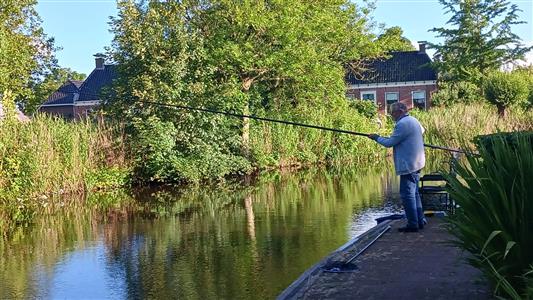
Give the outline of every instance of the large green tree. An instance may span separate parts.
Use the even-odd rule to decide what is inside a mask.
[[[119,16],[112,21],[115,38],[112,56],[121,66],[124,83],[119,85],[131,95],[115,105],[127,104],[122,107],[128,109],[134,99],[159,99],[161,95],[168,101],[192,97],[191,90],[212,95],[211,104],[223,109],[234,109],[240,112],[253,113],[266,107],[272,109],[287,106],[302,108],[326,104],[344,97],[345,87],[345,63],[379,55],[381,50],[372,33],[372,25],[368,20],[369,10],[344,0],[291,1],[287,0],[269,1],[242,1],[228,0],[194,1],[138,1],[119,1]],[[245,140],[247,123],[241,128]]]
[[[41,80],[57,65],[54,56],[55,47],[52,39],[47,37],[40,26],[41,22],[38,15],[35,10],[36,0],[4,0],[0,2],[0,94],[8,92],[19,102],[29,97],[32,93],[31,85]]]
[[[376,42],[379,43],[380,47],[383,51],[413,51],[417,49],[412,45],[410,40],[403,36],[403,30],[397,26],[393,26],[384,30],[384,32],[377,37]]]
[[[518,12],[520,11],[516,4],[512,4],[506,0],[438,0],[452,16],[447,23],[447,27],[434,28],[430,31],[436,32],[438,38],[443,38],[443,43],[429,45],[437,51],[435,57],[435,65],[445,80],[478,82],[482,77],[506,64],[524,58],[525,53],[532,49],[522,45],[520,38],[510,29],[513,25],[525,23],[519,20]]]
[[[198,23],[205,38],[209,62],[220,82],[220,86],[229,96],[238,101],[238,109],[246,114],[262,108],[266,103],[271,109],[296,108],[303,113],[310,108],[315,109],[326,106],[334,107],[336,101],[344,97],[345,89],[344,75],[345,75],[344,63],[378,55],[379,49],[376,43],[372,43],[374,37],[367,15],[370,11],[344,0],[295,1],[291,0],[265,1],[253,1],[217,0],[199,14]],[[244,118],[242,130],[243,147],[246,151],[249,126],[248,120]]]
[[[142,120],[154,115],[162,122],[172,122],[176,130],[176,148],[182,157],[196,156],[206,163],[205,153],[218,153],[247,156],[249,127],[248,119],[237,120],[184,111],[157,108],[153,106],[141,106],[142,101],[149,101],[205,107],[251,114],[270,114],[283,113],[284,117],[305,119],[310,123],[316,111],[334,115],[340,101],[345,101],[345,74],[347,65],[355,72],[360,71],[356,61],[381,55],[386,51],[373,33],[374,27],[368,16],[371,10],[346,0],[278,0],[274,1],[226,0],[152,0],[142,1],[122,0],[118,2],[119,14],[112,21],[112,30],[115,36],[110,56],[118,65],[119,77],[106,103],[107,112],[132,121],[133,128],[143,129]]]

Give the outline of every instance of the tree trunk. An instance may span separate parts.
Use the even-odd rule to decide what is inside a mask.
[[[498,114],[500,118],[504,118],[506,115],[506,110],[505,106],[498,105],[497,107],[498,109]]]
[[[250,120],[247,118],[243,118],[242,139],[242,149],[243,155],[248,159],[250,155],[250,137],[249,139],[250,131]],[[252,83],[254,78],[247,77],[243,79],[242,84],[241,91],[243,94],[244,101],[243,114],[246,115],[250,115],[249,98],[248,100],[249,95],[248,92]]]
[[[246,158],[249,158],[250,154],[250,143],[249,139],[250,129],[250,120],[247,118],[243,118],[242,140],[242,149],[243,153]],[[249,104],[248,102],[244,104],[243,114],[248,115],[250,114]]]

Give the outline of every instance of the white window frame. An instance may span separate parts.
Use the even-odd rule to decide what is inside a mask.
[[[412,108],[415,108],[414,101],[414,94],[420,92],[424,93],[424,110],[427,110],[427,95],[425,90],[416,90],[411,92]]]
[[[377,106],[377,95],[375,90],[373,91],[361,91],[360,94],[361,99],[360,97],[360,99],[364,101],[368,101],[369,100],[364,100],[363,97],[364,94],[372,94],[374,99],[373,103],[374,102]]]
[[[397,96],[397,101],[395,102],[400,102],[399,92],[385,92],[385,112],[388,113],[390,112],[388,112],[388,108],[387,95],[390,94],[396,94]]]

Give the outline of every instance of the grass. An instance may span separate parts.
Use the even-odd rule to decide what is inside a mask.
[[[533,235],[531,231],[533,227],[533,186],[530,181],[533,176],[533,152],[532,141],[523,136],[518,137],[516,145],[507,142],[502,135],[493,135],[491,147],[486,146],[486,141],[478,147],[479,156],[469,156],[466,161],[457,167],[457,177],[447,176],[450,185],[449,193],[459,206],[456,214],[450,219],[452,234],[458,238],[457,245],[473,254],[470,263],[484,272],[494,286],[495,296],[513,299],[533,299]],[[529,138],[533,137],[530,133]]]
[[[101,123],[96,124],[88,120],[80,122],[68,122],[61,119],[43,116],[38,116],[30,122],[25,123],[6,121],[0,122],[0,209],[2,227],[8,226],[12,223],[23,223],[30,220],[38,207],[45,207],[57,205],[56,200],[63,194],[75,193],[80,194],[95,188],[104,186],[108,183],[124,183],[119,177],[124,177],[126,167],[123,143],[117,127],[112,127]]]

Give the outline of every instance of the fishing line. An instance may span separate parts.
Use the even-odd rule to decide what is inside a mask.
[[[252,119],[295,126],[316,129],[327,131],[347,134],[359,136],[369,137],[369,134],[346,130],[326,127],[314,125],[282,120],[268,118],[251,115],[240,114],[233,112],[222,111],[204,108],[201,108],[183,105],[171,104],[167,104],[158,102],[148,101],[138,101],[138,103],[143,103],[153,105],[173,108],[196,111],[218,114],[235,117]],[[451,152],[462,153],[467,154],[467,152],[463,150],[427,144],[424,144],[425,147],[435,149],[443,150]]]

